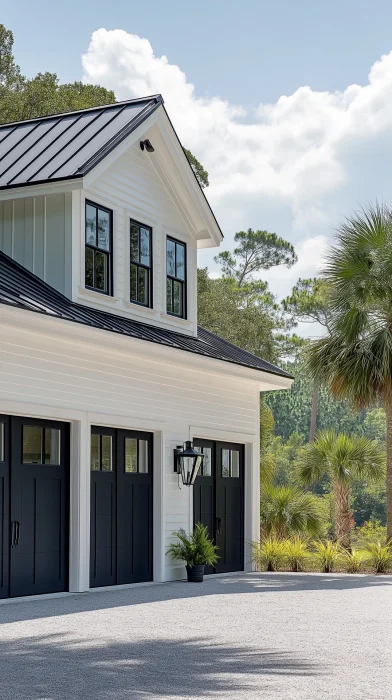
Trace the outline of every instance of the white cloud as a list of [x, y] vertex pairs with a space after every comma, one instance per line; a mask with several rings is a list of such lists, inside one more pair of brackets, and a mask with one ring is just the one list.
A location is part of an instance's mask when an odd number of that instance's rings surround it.
[[[392, 191], [392, 53], [384, 56], [371, 67], [368, 83], [364, 86], [352, 85], [342, 92], [317, 92], [306, 86], [272, 104], [263, 104], [248, 110], [217, 97], [207, 98], [199, 97], [195, 89], [178, 66], [170, 64], [166, 56], [156, 57], [149, 41], [121, 30], [98, 29], [92, 36], [88, 51], [83, 57], [84, 79], [114, 89], [119, 100], [162, 92], [169, 113], [183, 143], [193, 151], [209, 172], [211, 185], [207, 193], [225, 235], [224, 247], [231, 248], [234, 231], [249, 228], [264, 228], [278, 233], [295, 244], [300, 259], [298, 266], [289, 271], [275, 268], [265, 275], [274, 291], [282, 297], [297, 277], [315, 274], [321, 253], [342, 216], [375, 197], [389, 199]], [[214, 268], [213, 253], [203, 251], [200, 262]], [[262, 100], [262, 74], [259, 85], [251, 85], [250, 90]]]

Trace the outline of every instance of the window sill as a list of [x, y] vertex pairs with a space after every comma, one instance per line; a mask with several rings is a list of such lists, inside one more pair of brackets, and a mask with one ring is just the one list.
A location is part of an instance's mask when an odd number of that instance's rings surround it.
[[185, 326], [185, 325], [190, 327], [195, 324], [194, 323], [194, 322], [187, 319], [185, 319], [175, 315], [169, 314], [162, 312], [161, 317], [165, 319], [175, 323], [178, 322], [183, 325]]
[[78, 287], [78, 294], [87, 298], [100, 302], [107, 301], [112, 304], [115, 304], [120, 301], [119, 298], [96, 291], [82, 287]]
[[141, 314], [142, 315], [145, 313], [155, 316], [157, 313], [155, 309], [150, 307], [144, 306], [143, 305], [124, 300], [123, 303], [126, 308], [134, 311]]

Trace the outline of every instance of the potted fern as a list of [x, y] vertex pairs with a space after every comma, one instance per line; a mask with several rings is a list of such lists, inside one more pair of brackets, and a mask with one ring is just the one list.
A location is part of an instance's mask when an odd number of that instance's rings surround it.
[[204, 569], [206, 565], [214, 566], [218, 559], [217, 548], [209, 537], [207, 528], [201, 523], [197, 523], [194, 528], [193, 533], [188, 536], [183, 530], [173, 533], [180, 541], [170, 544], [167, 550], [167, 554], [170, 554], [173, 559], [178, 559], [185, 562], [187, 574], [188, 582], [202, 582], [204, 577]]

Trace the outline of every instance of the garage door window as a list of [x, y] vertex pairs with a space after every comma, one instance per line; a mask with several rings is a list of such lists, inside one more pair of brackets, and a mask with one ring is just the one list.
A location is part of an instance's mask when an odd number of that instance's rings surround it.
[[23, 464], [43, 464], [56, 466], [60, 465], [60, 430], [51, 428], [43, 428], [39, 426], [23, 425]]
[[112, 438], [110, 435], [96, 434], [91, 434], [91, 453], [90, 466], [92, 471], [112, 471]]
[[239, 451], [235, 450], [222, 449], [222, 477], [235, 478], [239, 478]]
[[4, 427], [4, 423], [0, 423], [0, 462], [4, 462], [5, 458], [4, 438], [4, 431], [5, 433]]
[[145, 440], [141, 440], [133, 438], [125, 438], [125, 473], [148, 473], [148, 442]]

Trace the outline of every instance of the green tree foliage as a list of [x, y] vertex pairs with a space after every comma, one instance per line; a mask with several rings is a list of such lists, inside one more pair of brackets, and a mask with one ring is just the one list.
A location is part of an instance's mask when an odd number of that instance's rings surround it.
[[236, 280], [239, 286], [243, 285], [245, 281], [251, 279], [262, 270], [268, 269], [274, 266], [283, 265], [290, 267], [297, 262], [294, 246], [274, 233], [270, 233], [264, 230], [255, 230], [249, 229], [245, 231], [235, 233], [234, 239], [236, 246], [233, 252], [223, 251], [216, 256], [215, 261], [221, 266], [224, 277], [228, 277]]
[[363, 436], [350, 436], [332, 431], [322, 431], [314, 442], [306, 445], [299, 456], [297, 467], [298, 482], [304, 485], [310, 485], [316, 482], [320, 482], [325, 476], [329, 478], [334, 496], [336, 520], [336, 537], [344, 547], [350, 548], [350, 532], [353, 525], [353, 517], [351, 507], [351, 489], [353, 482], [357, 479], [364, 479], [376, 483], [383, 479], [385, 471], [385, 455], [376, 442], [369, 440]]
[[328, 323], [327, 286], [325, 281], [318, 278], [302, 279], [300, 278], [292, 289], [292, 293], [282, 301], [282, 305], [286, 313], [290, 314], [296, 322], [309, 323], [317, 323], [321, 325], [325, 328], [328, 328]]
[[3, 123], [21, 120], [107, 104], [115, 102], [115, 95], [113, 91], [109, 91], [102, 87], [94, 85], [87, 85], [80, 82], [61, 84], [56, 74], [48, 72], [38, 74], [34, 77], [29, 79], [22, 75], [20, 69], [16, 64], [13, 54], [14, 37], [11, 31], [0, 25], [0, 122]]
[[392, 210], [385, 204], [368, 207], [345, 221], [338, 230], [337, 242], [330, 250], [324, 275], [329, 287], [330, 334], [326, 337], [314, 342], [309, 353], [309, 367], [315, 379], [326, 383], [335, 395], [349, 399], [357, 408], [372, 407], [381, 403], [386, 410], [387, 456], [387, 537], [392, 539], [392, 305]]
[[[313, 380], [307, 369], [307, 365], [302, 353], [296, 362], [286, 364], [286, 369], [294, 375], [295, 379], [290, 389], [283, 391], [266, 394], [266, 402], [273, 412], [275, 424], [275, 434], [287, 441], [292, 433], [300, 433], [305, 439], [309, 435], [310, 429], [313, 388]], [[321, 386], [318, 399], [318, 426], [319, 430], [332, 429], [351, 434], [362, 431], [362, 425], [365, 415], [352, 409], [347, 401], [335, 399], [326, 387]]]
[[189, 149], [183, 148], [194, 173], [202, 189], [207, 188], [209, 185], [208, 173], [203, 166], [193, 154]]
[[279, 346], [274, 334], [274, 329], [282, 324], [280, 311], [265, 283], [245, 284], [241, 288], [233, 278], [210, 279], [207, 269], [198, 269], [198, 319], [201, 326], [217, 334], [235, 344], [259, 356], [271, 361], [277, 361], [279, 353]]

